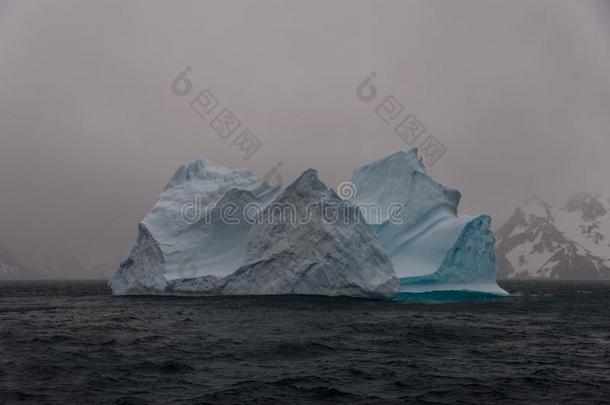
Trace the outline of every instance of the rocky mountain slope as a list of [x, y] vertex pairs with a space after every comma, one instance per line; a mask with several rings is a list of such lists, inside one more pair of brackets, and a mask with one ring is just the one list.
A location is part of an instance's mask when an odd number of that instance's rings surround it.
[[497, 232], [497, 255], [501, 269], [500, 278], [530, 278], [591, 279], [610, 278], [610, 200], [599, 194], [595, 195], [582, 192], [571, 197], [562, 208], [556, 209], [542, 199], [535, 197], [520, 205], [509, 219]]

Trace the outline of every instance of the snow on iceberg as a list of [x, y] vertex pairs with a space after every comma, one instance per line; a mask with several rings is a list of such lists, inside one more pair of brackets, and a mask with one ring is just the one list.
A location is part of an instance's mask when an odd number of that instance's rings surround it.
[[[365, 217], [379, 235], [381, 246], [391, 255], [394, 268], [401, 282], [401, 292], [418, 292], [448, 290], [466, 290], [506, 294], [496, 283], [498, 268], [495, 255], [495, 238], [490, 228], [490, 218], [485, 215], [476, 217], [468, 216], [457, 216], [457, 210], [461, 196], [457, 190], [445, 187], [432, 179], [427, 173], [415, 147], [406, 151], [400, 151], [356, 170], [353, 174], [352, 181], [356, 189], [356, 195], [351, 201], [365, 211]], [[404, 205], [397, 216], [400, 221], [392, 220], [386, 215], [391, 205], [398, 202]], [[376, 203], [382, 207], [381, 216], [368, 212]]]

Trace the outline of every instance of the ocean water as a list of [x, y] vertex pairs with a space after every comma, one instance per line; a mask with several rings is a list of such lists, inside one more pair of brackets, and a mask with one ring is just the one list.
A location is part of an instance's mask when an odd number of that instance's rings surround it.
[[373, 404], [434, 403], [599, 403], [610, 399], [610, 295], [608, 286], [514, 283], [507, 287], [518, 294], [510, 297], [428, 295], [423, 297], [403, 296], [400, 302], [382, 302], [356, 299], [291, 296], [263, 297], [111, 297], [103, 282], [14, 282], [0, 284], [0, 403], [111, 404], [325, 403]]

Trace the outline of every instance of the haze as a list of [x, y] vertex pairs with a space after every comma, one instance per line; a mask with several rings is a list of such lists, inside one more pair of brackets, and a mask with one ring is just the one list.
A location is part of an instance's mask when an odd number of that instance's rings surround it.
[[[279, 162], [285, 185], [309, 167], [315, 167], [330, 187], [349, 179], [353, 169], [408, 146], [374, 112], [377, 102], [368, 104], [356, 98], [356, 87], [373, 71], [380, 96], [393, 95], [445, 145], [448, 151], [429, 171], [435, 179], [462, 191], [462, 213], [491, 213], [497, 226], [507, 218], [517, 204], [535, 194], [558, 206], [576, 190], [608, 192], [610, 129], [610, 3], [602, 1], [250, 1], [161, 2], [157, 1], [1, 1], [0, 9], [0, 243], [27, 265], [46, 271], [45, 275], [72, 277], [100, 277], [115, 269], [134, 243], [138, 224], [178, 166], [200, 157], [230, 167], [249, 167], [262, 176]], [[171, 81], [189, 65], [193, 92], [209, 88], [264, 144], [248, 162], [188, 106], [192, 97], [177, 97], [171, 90]]]

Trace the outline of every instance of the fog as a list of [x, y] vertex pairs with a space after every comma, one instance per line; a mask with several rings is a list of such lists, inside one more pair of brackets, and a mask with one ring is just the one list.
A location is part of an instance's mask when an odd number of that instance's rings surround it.
[[[332, 188], [349, 178], [353, 169], [408, 146], [374, 111], [385, 96], [392, 95], [446, 147], [446, 153], [427, 170], [437, 180], [462, 191], [461, 213], [491, 213], [496, 225], [507, 219], [517, 204], [535, 194], [558, 206], [575, 191], [609, 192], [610, 100], [610, 3], [602, 1], [274, 1], [128, 1], [1, 1], [0, 9], [0, 244], [29, 266], [55, 276], [98, 277], [114, 269], [131, 248], [140, 222], [178, 166], [200, 157], [230, 167], [248, 167], [262, 177], [281, 161], [278, 173], [286, 185], [308, 167], [314, 167]], [[264, 143], [247, 162], [235, 145], [222, 138], [189, 105], [194, 96], [206, 88]], [[362, 102], [356, 95], [357, 86], [374, 71], [378, 97], [371, 103]], [[188, 66], [192, 92], [189, 96], [178, 96], [171, 89], [173, 79]]]

